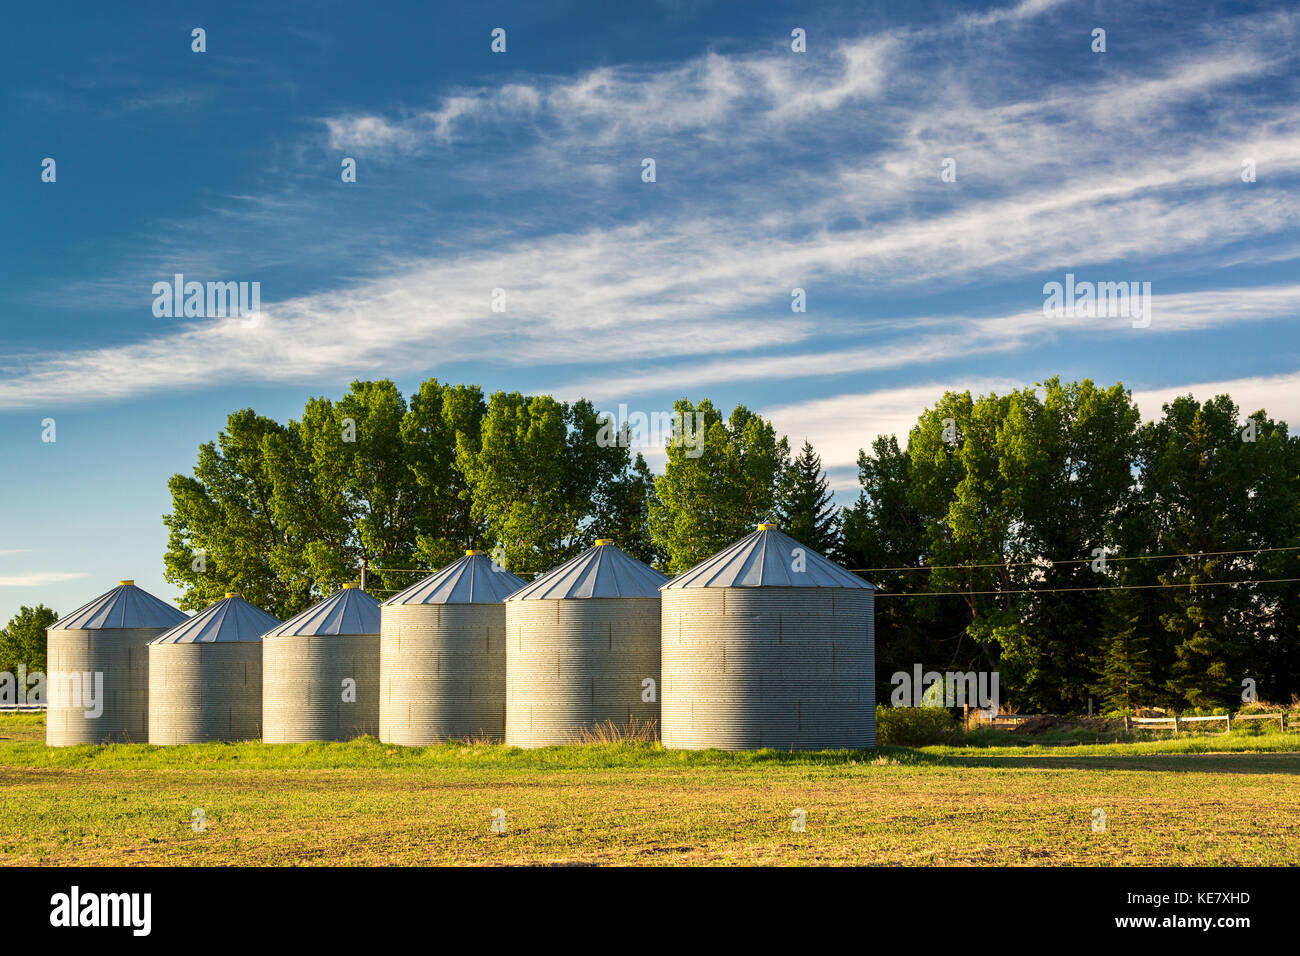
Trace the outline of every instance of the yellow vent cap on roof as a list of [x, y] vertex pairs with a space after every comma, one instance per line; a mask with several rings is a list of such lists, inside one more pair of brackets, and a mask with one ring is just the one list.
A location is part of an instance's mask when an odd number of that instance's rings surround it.
[[778, 525], [774, 523], [763, 522], [758, 524], [757, 529], [761, 531], [774, 530], [779, 530]]
[[133, 579], [123, 579], [118, 583], [123, 586], [130, 586], [134, 585]]
[[482, 553], [482, 551], [478, 549], [468, 549], [465, 553], [466, 556], [472, 556], [477, 555]]
[[604, 546], [614, 544], [613, 539], [603, 538], [598, 538], [595, 542], [595, 546]]

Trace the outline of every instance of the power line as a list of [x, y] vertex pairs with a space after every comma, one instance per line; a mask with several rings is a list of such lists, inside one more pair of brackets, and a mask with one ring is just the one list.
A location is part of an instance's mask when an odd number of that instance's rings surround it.
[[1133, 590], [1169, 588], [1194, 588], [1256, 584], [1290, 583], [1300, 581], [1300, 577], [1236, 581], [1221, 581], [1197, 583], [1134, 585], [1004, 590], [928, 592], [890, 592], [878, 591], [877, 596], [886, 597], [955, 596], [1006, 595], [1015, 594], [1041, 594], [1071, 592]]
[[[1236, 581], [1226, 581], [1191, 583], [1054, 588], [998, 590], [930, 592], [889, 592], [877, 589], [877, 597], [964, 596], [977, 596], [1023, 594], [1041, 594], [1075, 592], [1110, 591], [1173, 588], [1191, 588], [1300, 582], [1300, 578], [1279, 578]], [[401, 589], [381, 589], [367, 588], [373, 594], [398, 594]]]
[[[847, 569], [856, 573], [869, 573], [895, 571], [955, 570], [1031, 566], [1060, 566], [1091, 563], [1099, 558], [1078, 559], [1039, 559], [1030, 561], [971, 564], [907, 566]], [[1156, 555], [1115, 556], [1105, 555], [1106, 562], [1167, 559], [1181, 557], [1209, 557], [1242, 554], [1300, 551], [1300, 546], [1259, 548], [1206, 552], [1171, 553]], [[372, 572], [433, 573], [437, 569], [411, 568], [392, 568], [371, 566], [368, 570]]]
[[367, 571], [374, 572], [412, 572], [426, 574], [431, 574], [440, 569], [417, 569], [415, 568], [405, 569], [369, 566]]
[[[920, 571], [946, 569], [962, 570], [967, 569], [1031, 566], [1042, 566], [1046, 560], [1046, 566], [1087, 564], [1100, 559], [1099, 555], [1093, 558], [1057, 560], [1044, 559], [1016, 562], [999, 562], [980, 564], [934, 565], [849, 569], [854, 572], [867, 573], [894, 571]], [[1106, 563], [1112, 562], [1163, 559], [1182, 557], [1209, 557], [1242, 554], [1294, 551], [1300, 550], [1300, 545], [1286, 547], [1259, 548], [1212, 552], [1176, 553], [1157, 555], [1115, 556], [1105, 555]]]
[[[1038, 594], [1226, 586], [1298, 582], [1300, 578], [1281, 578], [1238, 581], [1171, 584], [1095, 586], [968, 591], [962, 590], [938, 592], [888, 592], [877, 589], [877, 595], [883, 597], [957, 596], [979, 596], [1023, 594]], [[1105, 556], [1107, 562], [1165, 559], [1183, 557], [1206, 557], [1277, 552], [1300, 551], [1300, 546], [1281, 547], [1201, 552], [1173, 553], [1157, 555]], [[849, 569], [856, 573], [869, 573], [887, 571], [954, 570], [1027, 566], [1041, 566], [1039, 561], [960, 565], [929, 565], [912, 567]], [[405, 572], [431, 574], [432, 570], [411, 568], [407, 569], [370, 567], [371, 572]], [[1048, 561], [1049, 566], [1092, 563], [1097, 558]], [[401, 589], [369, 589], [373, 594], [398, 594]]]

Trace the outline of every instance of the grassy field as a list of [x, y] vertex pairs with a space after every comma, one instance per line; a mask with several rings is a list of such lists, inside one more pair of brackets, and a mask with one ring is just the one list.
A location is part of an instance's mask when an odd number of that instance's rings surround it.
[[[0, 864], [658, 864], [1298, 864], [1300, 856], [1300, 735], [1250, 732], [1149, 742], [1066, 746], [1000, 745], [802, 754], [673, 753], [653, 744], [615, 744], [522, 751], [483, 744], [400, 749], [366, 738], [346, 744], [44, 747], [41, 717], [0, 715]], [[806, 811], [806, 831], [791, 830], [794, 809]], [[495, 809], [504, 810], [504, 834], [491, 829]], [[1093, 831], [1095, 808], [1105, 812], [1105, 831]], [[205, 830], [192, 827], [194, 810], [203, 810]]]

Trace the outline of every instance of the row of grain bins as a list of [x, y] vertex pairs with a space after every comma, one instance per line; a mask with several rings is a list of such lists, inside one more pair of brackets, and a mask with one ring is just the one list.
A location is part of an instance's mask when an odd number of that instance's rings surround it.
[[127, 582], [49, 628], [50, 670], [105, 671], [107, 695], [98, 719], [52, 699], [47, 739], [51, 745], [144, 740], [162, 744], [262, 738], [270, 744], [375, 736], [385, 743], [424, 746], [454, 738], [499, 741], [524, 748], [570, 743], [603, 728], [626, 729], [659, 725], [664, 746], [682, 749], [815, 749], [872, 747], [875, 742], [873, 587], [767, 524], [671, 581], [606, 540], [531, 582], [524, 582], [475, 550], [382, 603], [349, 585], [283, 624], [234, 594], [190, 618]]

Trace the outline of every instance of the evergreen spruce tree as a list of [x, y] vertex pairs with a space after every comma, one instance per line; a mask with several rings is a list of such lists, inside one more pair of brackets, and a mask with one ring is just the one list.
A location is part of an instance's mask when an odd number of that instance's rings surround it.
[[778, 519], [783, 531], [804, 545], [822, 554], [839, 554], [839, 526], [827, 477], [822, 468], [822, 462], [811, 444], [805, 440], [799, 453], [784, 469], [778, 481]]
[[1096, 689], [1104, 703], [1111, 709], [1128, 710], [1153, 703], [1157, 693], [1154, 680], [1148, 632], [1140, 626], [1135, 625], [1116, 632], [1106, 643], [1100, 664], [1100, 675]]

